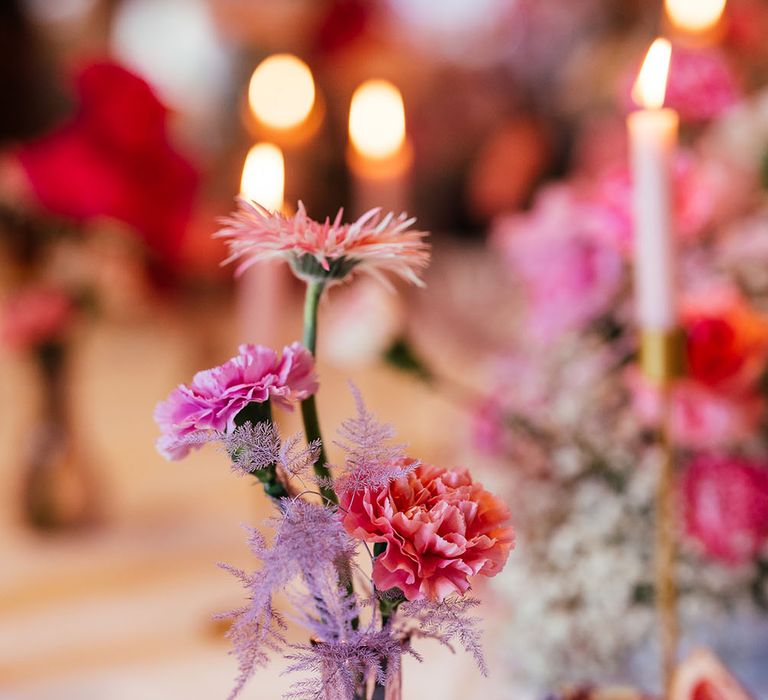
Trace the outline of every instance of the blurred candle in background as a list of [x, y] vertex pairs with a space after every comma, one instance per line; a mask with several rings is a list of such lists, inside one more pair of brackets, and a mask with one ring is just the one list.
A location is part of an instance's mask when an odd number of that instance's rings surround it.
[[665, 0], [664, 4], [667, 17], [675, 29], [685, 34], [702, 36], [710, 34], [717, 26], [723, 14], [726, 4], [726, 0]]
[[633, 199], [635, 223], [635, 281], [639, 324], [644, 328], [663, 331], [673, 329], [677, 323], [674, 259], [674, 234], [672, 220], [672, 179], [673, 160], [677, 142], [678, 116], [674, 110], [663, 108], [667, 78], [671, 56], [671, 44], [665, 39], [659, 38], [651, 45], [632, 93], [633, 99], [643, 108], [629, 115], [628, 123], [633, 181]]
[[401, 211], [408, 208], [410, 176], [413, 157], [411, 146], [407, 138], [404, 103], [400, 91], [390, 82], [382, 80], [370, 80], [359, 86], [354, 93], [350, 105], [348, 163], [352, 177], [353, 212], [358, 215], [378, 205], [386, 211]]
[[248, 153], [245, 160], [241, 178], [240, 192], [241, 196], [253, 201], [272, 211], [282, 211], [284, 204], [284, 193], [285, 171], [284, 157], [280, 148], [270, 143], [260, 143], [253, 146]]
[[317, 170], [316, 147], [309, 144], [322, 122], [322, 113], [312, 72], [306, 63], [293, 54], [282, 53], [271, 55], [262, 61], [254, 70], [248, 85], [247, 95], [248, 111], [252, 117], [247, 121], [252, 134], [257, 140], [264, 140], [275, 143], [283, 149], [286, 163], [284, 188], [290, 202], [300, 199], [311, 200], [313, 181], [311, 174]]
[[262, 61], [255, 69], [250, 80], [248, 91], [248, 100], [251, 111], [258, 120], [271, 129], [284, 132], [299, 128], [309, 117], [315, 103], [315, 85], [311, 70], [303, 61], [291, 54], [274, 54]]
[[[241, 340], [272, 346], [277, 344], [278, 326], [280, 315], [282, 294], [285, 278], [279, 264], [271, 262], [260, 262], [248, 269], [238, 281], [238, 317]], [[249, 150], [244, 163], [241, 180], [240, 195], [272, 211], [282, 211], [284, 207], [285, 166], [283, 153], [279, 147], [270, 143], [258, 143]]]

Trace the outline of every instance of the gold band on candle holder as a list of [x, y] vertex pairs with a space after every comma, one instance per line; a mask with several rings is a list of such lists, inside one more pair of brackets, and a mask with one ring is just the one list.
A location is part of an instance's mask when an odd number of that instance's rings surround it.
[[640, 360], [641, 368], [645, 376], [652, 381], [661, 385], [666, 385], [674, 379], [683, 375], [685, 366], [685, 335], [682, 329], [676, 328], [667, 330], [642, 329], [640, 341]]

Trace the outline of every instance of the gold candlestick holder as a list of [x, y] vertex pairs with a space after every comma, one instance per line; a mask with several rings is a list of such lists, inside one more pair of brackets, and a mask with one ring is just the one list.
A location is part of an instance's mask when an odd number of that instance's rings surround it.
[[674, 380], [684, 375], [685, 335], [680, 328], [664, 330], [642, 329], [641, 334], [640, 364], [644, 376], [655, 384], [660, 393], [660, 410], [657, 433], [661, 456], [655, 499], [656, 504], [655, 547], [656, 604], [659, 618], [661, 666], [662, 677], [667, 697], [670, 690], [677, 659], [679, 636], [676, 569], [677, 553], [677, 517], [675, 475], [675, 448], [672, 433], [672, 388]]

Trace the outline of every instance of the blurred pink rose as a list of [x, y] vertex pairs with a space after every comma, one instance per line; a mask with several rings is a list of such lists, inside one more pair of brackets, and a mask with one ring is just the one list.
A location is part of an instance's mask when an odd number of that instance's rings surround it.
[[[736, 75], [725, 54], [717, 48], [687, 48], [676, 44], [673, 49], [666, 92], [665, 105], [676, 110], [683, 122], [701, 122], [710, 120], [738, 102], [743, 97]], [[621, 84], [622, 101], [627, 112], [638, 108], [630, 95], [640, 67], [639, 61], [625, 74]]]
[[737, 564], [747, 561], [760, 551], [768, 538], [768, 463], [751, 460], [739, 457], [703, 455], [694, 458], [685, 471], [682, 484], [686, 528], [689, 535], [702, 545], [707, 555], [732, 564]]
[[467, 470], [450, 470], [421, 463], [406, 476], [391, 482], [389, 487], [376, 490], [351, 491], [342, 497], [343, 525], [352, 536], [370, 543], [385, 543], [387, 549], [374, 560], [373, 579], [380, 591], [398, 587], [408, 600], [441, 600], [455, 593], [464, 594], [470, 587], [469, 577], [475, 575], [494, 576], [503, 568], [516, 540], [507, 506], [479, 484], [474, 484]]
[[[672, 392], [672, 429], [674, 437], [681, 446], [700, 449], [720, 447], [746, 439], [756, 431], [764, 406], [758, 394], [731, 395], [716, 391], [693, 379], [681, 379], [676, 382]], [[643, 377], [637, 368], [633, 368], [625, 375], [632, 395], [633, 406], [641, 422], [651, 426], [656, 424], [661, 415], [661, 399], [658, 389]]]
[[196, 373], [190, 385], [179, 385], [166, 400], [156, 406], [154, 417], [162, 433], [157, 442], [157, 449], [166, 459], [174, 460], [184, 458], [194, 446], [194, 436], [202, 432], [234, 430], [236, 415], [250, 403], [262, 403], [271, 399], [285, 408], [291, 409], [294, 402], [303, 400], [316, 392], [318, 386], [312, 354], [298, 342], [284, 348], [282, 358], [271, 348], [255, 345], [240, 345], [238, 355], [219, 366]]
[[715, 48], [687, 48], [677, 45], [673, 49], [666, 95], [666, 105], [678, 111], [682, 120], [692, 122], [705, 121], [713, 118], [739, 101], [742, 96], [735, 73], [723, 52]]
[[587, 208], [570, 185], [545, 187], [537, 198], [532, 211], [507, 217], [498, 222], [493, 233], [493, 242], [504, 254], [514, 276], [522, 282], [528, 304], [527, 319], [529, 331], [540, 341], [546, 342], [565, 332], [578, 330], [610, 309], [623, 281], [623, 259], [616, 249], [606, 245], [589, 229]]
[[[675, 198], [674, 202], [675, 230], [682, 240], [694, 239], [729, 217], [751, 196], [751, 190], [742, 177], [725, 164], [718, 161], [706, 159], [691, 152], [680, 151], [675, 162]], [[586, 220], [585, 227], [598, 239], [617, 248], [627, 255], [632, 253], [634, 224], [633, 220], [631, 175], [625, 164], [607, 169], [584, 184], [582, 212]]]
[[5, 342], [16, 349], [30, 349], [56, 339], [63, 335], [74, 317], [75, 311], [71, 298], [61, 290], [44, 287], [31, 287], [22, 290], [8, 300], [2, 312], [2, 322], [0, 334]]
[[499, 400], [494, 397], [490, 397], [475, 407], [471, 417], [471, 434], [473, 445], [481, 452], [494, 456], [503, 456], [508, 450], [508, 444], [510, 439], [508, 427], [506, 426], [507, 414]]

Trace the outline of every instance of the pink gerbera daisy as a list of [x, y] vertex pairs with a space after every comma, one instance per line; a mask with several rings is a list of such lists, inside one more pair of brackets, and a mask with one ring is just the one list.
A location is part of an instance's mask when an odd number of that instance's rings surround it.
[[396, 216], [392, 213], [382, 215], [380, 208], [372, 209], [352, 223], [342, 223], [343, 209], [340, 209], [334, 220], [316, 221], [310, 218], [300, 201], [296, 215], [287, 216], [279, 212], [271, 212], [255, 202], [239, 197], [237, 211], [223, 220], [224, 227], [215, 236], [226, 239], [230, 254], [225, 263], [241, 261], [235, 273], [239, 274], [257, 262], [280, 258], [287, 259], [296, 275], [307, 281], [335, 282], [343, 280], [354, 271], [366, 272], [385, 281], [384, 273], [390, 273], [419, 286], [424, 286], [419, 273], [429, 263], [429, 246], [424, 240], [427, 232], [410, 229], [415, 220], [404, 213]]

